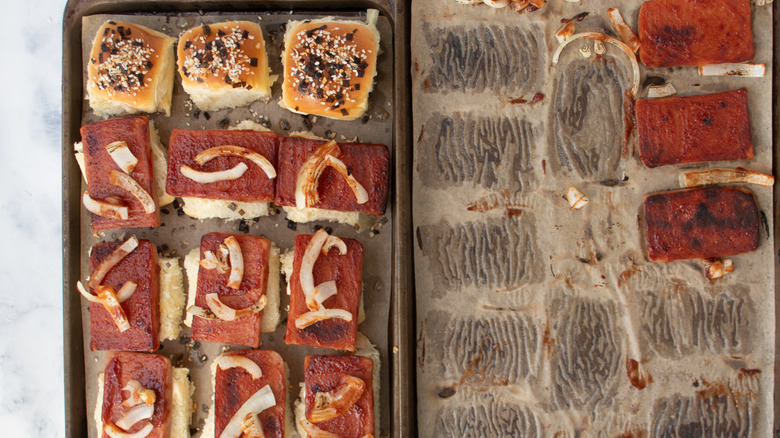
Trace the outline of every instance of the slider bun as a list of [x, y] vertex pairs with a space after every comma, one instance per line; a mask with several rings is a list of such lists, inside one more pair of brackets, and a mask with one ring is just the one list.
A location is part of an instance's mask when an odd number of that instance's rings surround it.
[[212, 111], [243, 106], [260, 99], [268, 99], [271, 95], [271, 85], [274, 81], [270, 74], [262, 30], [258, 24], [246, 21], [229, 21], [225, 22], [198, 26], [190, 29], [180, 36], [177, 49], [178, 69], [184, 90], [189, 94], [191, 99], [200, 109]]
[[362, 116], [368, 108], [368, 96], [373, 86], [380, 37], [375, 25], [378, 14], [377, 10], [368, 10], [367, 24], [355, 21], [339, 20], [329, 17], [317, 20], [288, 22], [285, 38], [285, 50], [282, 56], [284, 67], [284, 80], [280, 105], [296, 113], [316, 115], [335, 119], [352, 120]]
[[87, 92], [90, 105], [96, 114], [104, 117], [125, 114], [163, 112], [170, 115], [174, 67], [174, 38], [140, 25], [117, 21], [108, 21], [99, 28], [94, 40], [87, 65]]

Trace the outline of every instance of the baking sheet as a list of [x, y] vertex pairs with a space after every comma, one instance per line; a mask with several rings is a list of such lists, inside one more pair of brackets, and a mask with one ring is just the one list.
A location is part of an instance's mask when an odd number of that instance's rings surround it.
[[[413, 176], [418, 349], [417, 353], [418, 429], [420, 436], [766, 436], [772, 435], [775, 340], [773, 188], [751, 186], [762, 214], [761, 239], [757, 252], [733, 257], [735, 272], [711, 283], [704, 278], [702, 261], [650, 262], [644, 247], [642, 200], [646, 194], [679, 188], [678, 173], [684, 169], [740, 166], [772, 174], [772, 7], [753, 6], [756, 62], [767, 64], [764, 78], [699, 77], [695, 68], [648, 69], [640, 64], [642, 84], [650, 75], [666, 78], [683, 96], [747, 87], [755, 154], [753, 161], [644, 168], [633, 136], [627, 157], [621, 154], [623, 130], [622, 93], [630, 86], [631, 74], [627, 58], [608, 45], [606, 62], [583, 59], [576, 42], [565, 50], [557, 67], [550, 64], [561, 19], [588, 12], [588, 17], [575, 24], [578, 31], [611, 30], [606, 11], [615, 3], [597, 0], [578, 3], [549, 1], [542, 10], [520, 16], [508, 9], [460, 5], [452, 0], [432, 0], [412, 5], [412, 78], [415, 151]], [[582, 210], [572, 211], [561, 195], [573, 184], [591, 200]], [[641, 1], [631, 0], [618, 5], [627, 23], [635, 30]], [[530, 103], [539, 92], [543, 100]]]
[[[248, 221], [197, 220], [181, 214], [171, 205], [161, 209], [163, 225], [156, 229], [111, 231], [94, 235], [89, 224], [89, 213], [81, 209], [81, 279], [88, 275], [88, 249], [97, 241], [123, 239], [133, 234], [156, 244], [161, 255], [174, 255], [183, 258], [191, 249], [198, 248], [202, 234], [215, 231], [243, 232], [268, 238], [283, 250], [292, 249], [295, 234], [313, 233], [317, 226], [329, 226], [337, 236], [357, 239], [364, 245], [363, 276], [366, 321], [358, 327], [377, 347], [381, 355], [380, 426], [382, 436], [389, 434], [391, 422], [389, 349], [390, 308], [393, 268], [390, 262], [393, 255], [393, 212], [395, 208], [392, 193], [385, 218], [362, 220], [360, 232], [348, 226], [326, 223], [298, 224], [295, 230], [289, 228], [283, 213]], [[171, 128], [196, 129], [215, 129], [231, 126], [248, 119], [264, 124], [281, 135], [308, 130], [322, 137], [335, 137], [336, 141], [354, 140], [387, 145], [393, 156], [394, 142], [394, 63], [392, 26], [386, 17], [380, 16], [377, 25], [381, 38], [375, 87], [369, 97], [368, 117], [349, 122], [307, 118], [280, 108], [277, 102], [281, 96], [281, 77], [272, 88], [273, 98], [267, 102], [255, 102], [247, 108], [196, 113], [187, 103], [187, 98], [176, 75], [171, 118], [158, 114], [151, 115], [165, 147]], [[281, 14], [257, 13], [143, 15], [97, 15], [84, 17], [82, 23], [82, 50], [86, 59], [93, 38], [98, 27], [106, 20], [113, 19], [138, 23], [174, 36], [196, 25], [235, 19], [258, 21], [263, 29], [272, 74], [282, 73], [280, 55], [286, 21], [328, 16], [290, 12]], [[212, 360], [223, 351], [223, 345], [189, 341], [190, 330], [185, 327], [179, 340], [164, 342], [158, 353], [172, 358], [175, 366], [186, 366], [196, 387], [195, 401], [197, 405], [191, 428], [199, 431], [206, 416], [212, 393], [209, 366]], [[298, 394], [298, 382], [302, 381], [303, 361], [308, 354], [335, 354], [334, 350], [285, 345], [283, 341], [286, 319], [283, 311], [283, 320], [275, 333], [263, 333], [261, 349], [271, 349], [280, 353], [291, 369], [289, 400], [294, 401]], [[96, 436], [91, 414], [95, 404], [95, 381], [104, 364], [105, 352], [91, 352], [89, 346], [89, 316], [87, 303], [82, 303], [82, 314], [86, 387], [86, 408], [89, 419], [89, 437]], [[87, 123], [99, 120], [84, 101], [82, 121]], [[288, 297], [282, 293], [282, 310], [287, 309]], [[339, 13], [352, 18], [365, 14]]]

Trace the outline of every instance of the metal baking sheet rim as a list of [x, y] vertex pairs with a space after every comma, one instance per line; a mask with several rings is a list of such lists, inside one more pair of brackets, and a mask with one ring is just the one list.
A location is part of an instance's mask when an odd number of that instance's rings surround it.
[[75, 281], [79, 278], [80, 212], [80, 173], [74, 160], [70, 160], [70, 147], [78, 137], [83, 103], [81, 40], [81, 18], [86, 15], [112, 13], [121, 14], [151, 12], [213, 12], [282, 11], [293, 9], [312, 11], [364, 10], [369, 7], [376, 8], [391, 21], [394, 34], [394, 143], [394, 173], [393, 186], [394, 208], [393, 263], [389, 337], [393, 352], [388, 363], [391, 373], [391, 437], [412, 436], [416, 435], [414, 380], [414, 312], [411, 213], [411, 151], [404, 146], [411, 144], [411, 124], [409, 74], [409, 26], [407, 2], [389, 0], [355, 1], [295, 0], [265, 2], [261, 5], [253, 2], [200, 2], [188, 0], [142, 1], [69, 0], [64, 10], [63, 29], [62, 183], [63, 191], [62, 231], [63, 263], [63, 326], [64, 360], [65, 431], [67, 437], [87, 436], [87, 422], [83, 338], [80, 297], [75, 288]]

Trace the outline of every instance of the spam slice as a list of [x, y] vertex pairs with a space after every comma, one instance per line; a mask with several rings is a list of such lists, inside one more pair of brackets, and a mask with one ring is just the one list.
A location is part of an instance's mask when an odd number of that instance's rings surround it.
[[305, 418], [297, 419], [302, 436], [307, 437], [323, 436], [322, 431], [337, 437], [359, 437], [372, 436], [375, 432], [374, 422], [373, 363], [369, 357], [346, 355], [342, 356], [306, 356], [304, 374], [305, 387], [304, 394]]
[[[251, 130], [214, 130], [194, 131], [175, 129], [171, 133], [169, 149], [168, 174], [166, 184], [167, 192], [174, 196], [185, 197], [185, 212], [196, 217], [200, 217], [197, 212], [191, 213], [187, 208], [188, 199], [196, 198], [210, 200], [240, 203], [267, 203], [274, 200], [277, 166], [277, 135], [272, 132], [262, 132]], [[232, 175], [224, 174], [233, 171]]]
[[[90, 329], [91, 349], [98, 350], [152, 351], [159, 348], [160, 315], [159, 306], [159, 267], [156, 246], [147, 240], [140, 240], [137, 247], [126, 255], [106, 273], [100, 285], [110, 287], [115, 291], [120, 291], [126, 282], [134, 282], [136, 286], [135, 291], [127, 299], [120, 303], [126, 317], [129, 327], [123, 331], [103, 304], [96, 302], [90, 302]], [[93, 279], [99, 270], [99, 266], [108, 259], [124, 242], [101, 242], [93, 246], [90, 256], [90, 272]], [[91, 293], [98, 296], [97, 288], [90, 287]]]
[[[266, 291], [268, 285], [271, 242], [264, 238], [250, 235], [221, 233], [208, 233], [201, 238], [200, 257], [194, 306], [189, 307], [188, 312], [194, 314], [192, 321], [192, 338], [196, 340], [219, 343], [242, 345], [257, 348], [261, 341], [261, 322], [263, 310], [267, 302]], [[236, 274], [241, 263], [241, 275]]]
[[102, 405], [99, 416], [98, 429], [102, 438], [120, 436], [124, 433], [139, 436], [162, 438], [171, 436], [171, 431], [173, 404], [173, 369], [169, 359], [155, 354], [124, 352], [115, 352], [107, 357], [103, 375], [102, 396]]
[[[280, 139], [279, 148], [279, 173], [275, 203], [284, 207], [290, 220], [292, 211], [313, 209], [343, 212], [356, 212], [380, 216], [384, 214], [387, 204], [389, 181], [389, 151], [385, 145], [376, 144], [338, 143], [327, 153], [322, 152], [331, 142], [298, 137], [285, 137]], [[341, 174], [334, 166], [326, 165], [314, 187], [317, 193], [318, 200], [303, 207], [297, 205], [296, 200], [299, 178], [305, 178], [307, 166], [315, 164], [312, 160], [316, 152], [321, 159], [328, 156], [341, 160], [347, 171]], [[364, 189], [366, 197], [361, 203], [351, 182], [350, 178]]]
[[752, 192], [747, 189], [735, 187], [706, 187], [653, 194], [646, 197], [644, 203], [646, 236], [649, 258], [654, 261], [667, 262], [684, 259], [709, 259], [747, 253], [755, 250], [759, 243], [759, 216], [758, 207]]
[[145, 115], [106, 120], [85, 125], [81, 128], [85, 178], [87, 182], [87, 193], [84, 198], [85, 205], [92, 213], [92, 223], [94, 231], [102, 231], [116, 229], [154, 227], [159, 226], [160, 222], [157, 195], [154, 189], [154, 174], [151, 155], [149, 118]]
[[[268, 350], [244, 350], [222, 354], [217, 358], [216, 365], [214, 399], [214, 438], [219, 437], [227, 430], [227, 436], [238, 436], [229, 433], [236, 428], [234, 422], [246, 419], [244, 418], [233, 418], [242, 414], [246, 417], [248, 413], [257, 414], [258, 424], [266, 438], [284, 438], [291, 431], [287, 431], [287, 389], [286, 384], [287, 380], [284, 361], [278, 353]], [[262, 391], [272, 394], [269, 402], [261, 406], [248, 409], [244, 407], [251, 398], [263, 396]]]
[[754, 58], [753, 35], [751, 24], [751, 9], [749, 0], [652, 0], [643, 3], [640, 9], [638, 21], [638, 34], [641, 44], [640, 54], [642, 62], [649, 67], [693, 66], [711, 64], [748, 62]]
[[[355, 351], [358, 319], [358, 312], [362, 290], [362, 270], [363, 248], [361, 243], [352, 239], [339, 239], [320, 229], [313, 235], [297, 235], [295, 239], [293, 269], [293, 275], [289, 279], [291, 296], [285, 338], [286, 343], [351, 351]], [[333, 294], [320, 296], [316, 289], [325, 289], [329, 283], [333, 286]], [[312, 256], [317, 257], [311, 265]]]
[[754, 157], [748, 109], [748, 99], [747, 90], [743, 88], [719, 93], [681, 97], [674, 96], [656, 99], [641, 99], [636, 102], [636, 116], [641, 158], [645, 165], [652, 168], [663, 165], [728, 160], [746, 160]]

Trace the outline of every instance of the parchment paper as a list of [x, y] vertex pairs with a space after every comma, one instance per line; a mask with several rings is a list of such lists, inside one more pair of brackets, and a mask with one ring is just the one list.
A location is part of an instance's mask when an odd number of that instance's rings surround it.
[[[460, 5], [453, 0], [433, 0], [412, 3], [412, 62], [415, 153], [414, 208], [418, 349], [418, 412], [420, 436], [635, 436], [770, 436], [772, 429], [775, 327], [772, 188], [752, 186], [762, 214], [760, 247], [754, 253], [732, 257], [735, 272], [710, 283], [705, 277], [703, 261], [649, 262], [645, 246], [642, 201], [646, 194], [679, 188], [678, 172], [688, 168], [742, 167], [772, 173], [771, 126], [772, 17], [770, 7], [753, 6], [756, 62], [766, 64], [768, 74], [764, 78], [699, 77], [695, 68], [641, 69], [642, 83], [649, 76], [664, 77], [684, 96], [747, 87], [755, 155], [754, 160], [645, 169], [639, 158], [634, 134], [626, 158], [621, 153], [623, 130], [623, 91], [630, 87], [631, 73], [627, 57], [608, 44], [606, 62], [583, 59], [578, 41], [566, 48], [557, 67], [550, 64], [561, 19], [589, 11], [587, 19], [576, 23], [577, 32], [599, 30], [612, 34], [606, 8], [619, 7], [627, 23], [635, 30], [641, 1], [549, 1], [542, 10], [521, 16], [508, 9]], [[571, 211], [562, 194], [572, 184], [591, 200], [582, 210]], [[537, 92], [545, 96], [539, 103], [530, 103]]]
[[[281, 108], [277, 103], [281, 96], [281, 54], [285, 25], [290, 20], [320, 18], [326, 15], [303, 15], [291, 12], [278, 14], [256, 13], [222, 15], [216, 14], [179, 14], [148, 16], [97, 15], [83, 18], [82, 49], [86, 60], [97, 28], [105, 21], [113, 19], [141, 24], [175, 37], [193, 26], [235, 19], [259, 22], [263, 29], [271, 72], [280, 76], [272, 87], [272, 98], [267, 102], [255, 102], [247, 107], [203, 113], [196, 118], [176, 72], [171, 118], [157, 113], [151, 116], [159, 130], [161, 141], [166, 149], [171, 129], [218, 129], [233, 126], [246, 119], [265, 124], [281, 136], [296, 131], [310, 131], [321, 137], [335, 136], [336, 142], [357, 139], [364, 142], [386, 144], [393, 152], [393, 54], [391, 25], [385, 17], [380, 17], [377, 24], [381, 37], [375, 88], [370, 95], [367, 117], [353, 121], [336, 121], [323, 118], [307, 118]], [[393, 204], [391, 200], [384, 218], [361, 220], [362, 231], [358, 232], [349, 226], [318, 222], [297, 225], [297, 230], [290, 229], [281, 209], [274, 215], [245, 223], [215, 219], [200, 221], [178, 213], [172, 205], [163, 208], [161, 216], [162, 226], [155, 229], [122, 230], [93, 235], [89, 213], [82, 209], [82, 279], [87, 278], [89, 265], [88, 249], [98, 241], [124, 239], [134, 234], [140, 239], [147, 239], [157, 244], [160, 255], [184, 257], [191, 249], [199, 248], [201, 236], [208, 232], [243, 232], [268, 238], [284, 251], [293, 248], [295, 234], [313, 233], [316, 225], [330, 227], [337, 236], [358, 239], [364, 246], [363, 279], [366, 320], [357, 328], [377, 346], [381, 356], [381, 388], [379, 397], [374, 399], [381, 405], [380, 425], [383, 436], [387, 434], [390, 419], [388, 349], [389, 310], [391, 285], [392, 223]], [[190, 329], [185, 327], [178, 341], [165, 341], [157, 353], [170, 357], [176, 366], [188, 368], [196, 389], [194, 399], [197, 405], [192, 424], [193, 436], [198, 438], [211, 401], [210, 363], [223, 351], [223, 344], [189, 341]], [[289, 297], [281, 292], [282, 320], [275, 333], [263, 333], [261, 348], [278, 351], [290, 368], [288, 399], [291, 405], [298, 396], [299, 382], [303, 382], [303, 361], [307, 354], [339, 354], [334, 350], [288, 345], [283, 342]], [[95, 407], [97, 375], [103, 370], [105, 353], [90, 351], [88, 305], [83, 299], [82, 313], [83, 318], [87, 391], [87, 412], [91, 415]], [[83, 124], [99, 120], [84, 101]], [[89, 437], [95, 437], [94, 421], [90, 415]], [[290, 436], [298, 436], [293, 430]]]

